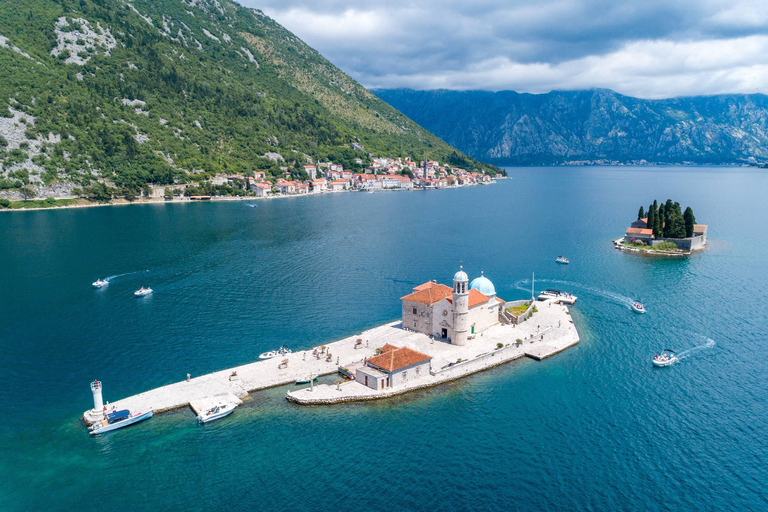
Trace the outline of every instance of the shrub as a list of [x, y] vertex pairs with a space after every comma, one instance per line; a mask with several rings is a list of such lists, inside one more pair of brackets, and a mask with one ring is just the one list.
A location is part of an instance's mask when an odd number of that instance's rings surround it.
[[499, 344], [498, 342], [496, 346], [497, 348], [498, 349], [504, 348], [503, 347], [503, 343], [499, 342]]
[[10, 206], [10, 202], [9, 200], [4, 198], [0, 198], [0, 207], [5, 208], [9, 208]]
[[670, 241], [665, 240], [653, 247], [656, 249], [666, 251], [674, 251], [678, 250], [678, 248], [676, 244]]
[[45, 199], [45, 203], [48, 205], [55, 205], [56, 203], [56, 199], [53, 197], [49, 197]]

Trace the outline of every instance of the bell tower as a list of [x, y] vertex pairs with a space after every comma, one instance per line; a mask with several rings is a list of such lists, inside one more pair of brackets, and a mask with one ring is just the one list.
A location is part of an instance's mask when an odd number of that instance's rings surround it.
[[468, 275], [464, 272], [462, 266], [454, 276], [453, 281], [453, 291], [452, 295], [453, 303], [453, 334], [451, 343], [457, 345], [466, 345], [467, 341], [468, 323]]

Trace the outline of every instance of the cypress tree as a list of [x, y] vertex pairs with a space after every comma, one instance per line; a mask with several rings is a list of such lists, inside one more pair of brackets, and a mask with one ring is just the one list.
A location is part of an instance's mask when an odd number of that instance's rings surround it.
[[645, 217], [644, 209], [642, 205], [641, 204], [638, 214], [638, 220], [640, 220]]
[[665, 236], [664, 232], [666, 217], [666, 213], [665, 204], [663, 203], [659, 205], [658, 212], [656, 219], [656, 225], [658, 226], [658, 230], [661, 236]]
[[655, 217], [656, 213], [653, 208], [653, 204], [649, 206], [647, 221], [647, 225], [646, 227], [653, 230], [655, 236]]
[[658, 219], [658, 205], [655, 199], [653, 203], [650, 207], [653, 217], [653, 222], [651, 223], [649, 217], [649, 227], [653, 230], [653, 234], [656, 238], [660, 236], [659, 224]]
[[685, 222], [682, 215], [676, 212], [673, 212], [668, 223], [668, 230], [664, 230], [669, 234], [665, 235], [670, 238], [684, 238], [686, 235], [686, 227]]
[[693, 232], [694, 226], [696, 222], [695, 217], [691, 208], [692, 207], [687, 207], [683, 215], [684, 219], [686, 237], [693, 237]]

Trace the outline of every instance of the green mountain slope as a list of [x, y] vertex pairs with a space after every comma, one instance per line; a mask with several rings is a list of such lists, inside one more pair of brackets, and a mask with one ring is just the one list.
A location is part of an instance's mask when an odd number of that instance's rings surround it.
[[768, 160], [768, 96], [738, 94], [650, 100], [629, 97], [607, 90], [555, 91], [545, 94], [523, 94], [510, 91], [493, 92], [475, 91], [418, 91], [398, 89], [374, 91], [382, 98], [440, 137], [476, 158], [499, 165], [553, 164], [577, 161], [588, 162], [605, 161], [627, 163], [637, 162], [714, 164], [727, 163], [764, 162]]
[[24, 183], [85, 185], [97, 180], [135, 191], [148, 182], [165, 183], [192, 181], [219, 173], [249, 172], [258, 168], [274, 175], [282, 174], [278, 166], [298, 167], [308, 158], [350, 162], [364, 154], [349, 147], [357, 142], [374, 155], [424, 157], [444, 161], [451, 157], [466, 168], [493, 169], [464, 156], [374, 96], [285, 29], [260, 12], [226, 0], [29, 0], [0, 3], [0, 189]]

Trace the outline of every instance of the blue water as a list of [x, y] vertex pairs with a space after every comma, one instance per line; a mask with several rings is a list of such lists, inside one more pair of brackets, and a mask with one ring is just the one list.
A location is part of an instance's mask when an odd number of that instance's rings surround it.
[[[0, 214], [0, 510], [71, 510], [104, 506], [108, 510], [312, 510], [768, 510], [768, 406], [768, 302], [767, 173], [748, 168], [588, 168], [510, 168], [511, 179], [492, 186], [425, 192], [334, 195], [242, 203], [166, 204]], [[534, 270], [538, 288], [564, 288], [580, 297], [573, 313], [583, 340], [578, 346], [544, 362], [520, 361], [440, 387], [381, 402], [304, 408], [285, 402], [286, 387], [259, 392], [230, 418], [204, 427], [197, 426], [189, 409], [160, 415], [140, 425], [93, 439], [78, 420], [92, 403], [88, 382], [102, 379], [107, 401], [196, 375], [252, 361], [260, 352], [285, 344], [301, 350], [398, 318], [401, 296], [426, 279], [449, 282], [461, 261], [472, 278], [484, 270], [503, 299], [526, 298]], [[709, 248], [685, 259], [656, 259], [617, 252], [610, 244], [653, 198], [693, 206], [698, 222], [710, 225]], [[666, 369], [652, 369], [650, 357], [665, 347], [684, 353], [682, 363]], [[636, 297], [646, 302], [647, 315], [632, 314], [628, 302]], [[154, 296], [138, 301], [131, 293], [141, 285], [154, 287]], [[108, 288], [93, 291], [91, 281], [114, 275]], [[571, 258], [568, 267], [553, 262], [560, 253]]]

